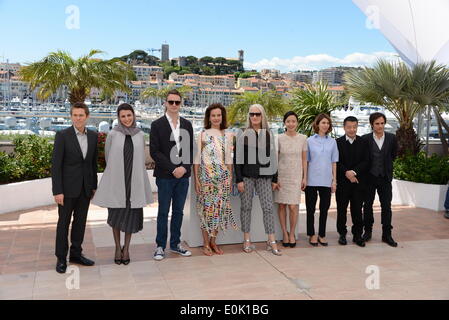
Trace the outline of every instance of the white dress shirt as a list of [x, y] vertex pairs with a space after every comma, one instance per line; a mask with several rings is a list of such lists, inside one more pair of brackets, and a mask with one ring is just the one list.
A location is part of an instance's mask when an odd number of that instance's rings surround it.
[[356, 137], [352, 138], [351, 138], [346, 135], [345, 134], [346, 140], [347, 142], [348, 140], [350, 144], [353, 144], [354, 140], [355, 142]]
[[84, 159], [86, 158], [88, 147], [87, 132], [85, 127], [84, 132], [81, 132], [77, 130], [75, 126], [73, 126], [78, 141], [82, 152], [83, 158]]
[[175, 127], [173, 123], [173, 119], [167, 114], [169, 113], [165, 113], [166, 116], [168, 120], [173, 134], [178, 152], [180, 151], [180, 138], [179, 140], [180, 134], [180, 118], [178, 115], [178, 119], [176, 127]]
[[374, 132], [373, 135], [374, 140], [378, 146], [379, 148], [379, 150], [381, 150], [385, 139], [385, 133], [383, 134], [381, 138], [377, 138], [376, 134]]
[[[346, 135], [345, 134], [346, 140], [347, 141], [351, 144], [353, 144], [354, 140], [355, 142], [356, 137], [352, 138], [349, 137]], [[353, 170], [348, 170], [352, 172], [353, 172], [356, 177], [357, 173]]]

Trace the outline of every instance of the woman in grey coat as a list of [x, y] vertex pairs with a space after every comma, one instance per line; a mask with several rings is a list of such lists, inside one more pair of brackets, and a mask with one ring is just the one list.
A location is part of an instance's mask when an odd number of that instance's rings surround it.
[[[133, 108], [128, 103], [120, 104], [117, 110], [118, 125], [111, 130], [107, 137], [105, 145], [105, 152], [106, 168], [92, 202], [99, 206], [108, 208], [108, 224], [112, 227], [116, 247], [114, 260], [116, 264], [130, 264], [129, 247], [132, 233], [139, 232], [143, 227], [143, 207], [152, 202], [152, 194], [150, 184], [145, 165], [145, 156], [144, 149], [145, 145], [143, 132], [136, 127], [136, 120]], [[125, 233], [125, 241], [121, 249], [120, 236], [121, 231]]]

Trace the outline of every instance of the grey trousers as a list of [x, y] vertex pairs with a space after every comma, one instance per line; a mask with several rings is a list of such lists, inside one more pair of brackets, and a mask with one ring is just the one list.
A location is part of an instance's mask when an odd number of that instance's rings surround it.
[[275, 232], [274, 226], [273, 203], [273, 196], [271, 182], [271, 178], [251, 178], [243, 177], [244, 187], [244, 191], [241, 195], [241, 230], [246, 233], [250, 232], [251, 219], [252, 203], [255, 190], [258, 194], [263, 214], [263, 219], [265, 231], [266, 234], [274, 234]]

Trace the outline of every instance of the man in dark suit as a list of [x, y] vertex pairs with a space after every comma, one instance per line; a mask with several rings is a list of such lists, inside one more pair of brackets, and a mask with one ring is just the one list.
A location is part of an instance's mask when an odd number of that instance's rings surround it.
[[155, 163], [154, 175], [158, 189], [158, 202], [157, 235], [156, 239], [157, 247], [153, 257], [157, 261], [164, 259], [167, 240], [168, 215], [171, 203], [172, 205], [172, 211], [170, 227], [170, 250], [175, 253], [185, 256], [190, 256], [191, 252], [183, 248], [180, 244], [180, 239], [184, 205], [186, 200], [189, 184], [189, 178], [191, 174], [191, 166], [193, 162], [193, 131], [192, 124], [187, 120], [179, 116], [179, 111], [181, 106], [182, 100], [181, 94], [176, 90], [171, 90], [168, 94], [165, 102], [166, 112], [164, 116], [158, 119], [151, 124], [150, 138], [150, 154]]
[[352, 116], [348, 116], [343, 122], [345, 135], [337, 139], [337, 145], [339, 152], [339, 160], [337, 164], [337, 187], [336, 191], [337, 213], [337, 230], [340, 236], [338, 244], [347, 245], [346, 236], [347, 230], [346, 226], [347, 216], [347, 207], [350, 202], [351, 215], [353, 226], [352, 225], [353, 242], [364, 248], [365, 244], [362, 238], [363, 226], [362, 212], [363, 198], [365, 190], [366, 177], [369, 165], [368, 151], [366, 141], [357, 136], [358, 119]]
[[370, 115], [370, 122], [373, 132], [362, 137], [367, 141], [370, 161], [370, 166], [368, 175], [367, 194], [363, 208], [364, 214], [364, 233], [363, 238], [365, 242], [370, 240], [372, 236], [372, 227], [374, 223], [373, 210], [373, 206], [376, 190], [378, 194], [381, 205], [382, 241], [393, 247], [398, 247], [392, 236], [391, 232], [392, 228], [392, 212], [391, 208], [392, 194], [393, 164], [397, 154], [397, 141], [395, 135], [384, 131], [386, 120], [386, 116], [382, 113], [377, 112]]
[[93, 266], [95, 262], [82, 255], [82, 244], [84, 237], [88, 209], [90, 201], [97, 187], [97, 133], [86, 129], [86, 123], [89, 116], [89, 109], [82, 103], [75, 103], [71, 108], [70, 114], [73, 125], [67, 129], [57, 132], [55, 139], [52, 160], [52, 190], [55, 200], [58, 205], [58, 221], [56, 235], [56, 244], [55, 253], [57, 257], [56, 272], [65, 273], [67, 267], [68, 233], [73, 212], [73, 220], [71, 232], [70, 262], [88, 266]]

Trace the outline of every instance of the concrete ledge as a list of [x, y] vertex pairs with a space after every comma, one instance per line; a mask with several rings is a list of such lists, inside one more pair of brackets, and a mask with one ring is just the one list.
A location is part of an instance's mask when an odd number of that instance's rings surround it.
[[[196, 193], [190, 179], [189, 190], [184, 210], [184, 218], [182, 226], [182, 240], [185, 240], [190, 247], [198, 247], [203, 245], [203, 239], [200, 224], [200, 218], [197, 211], [196, 202]], [[239, 229], [235, 230], [231, 227], [225, 232], [219, 231], [217, 239], [217, 244], [241, 244], [243, 241], [243, 233], [240, 229], [241, 224], [240, 219], [240, 197], [238, 193], [236, 183], [233, 187], [234, 192], [231, 197], [231, 206], [236, 223]], [[261, 206], [257, 194], [253, 199], [253, 205], [251, 217], [251, 229], [250, 233], [252, 242], [266, 242], [267, 240], [263, 223], [263, 215]], [[283, 236], [278, 216], [278, 205], [275, 203], [273, 207], [273, 212], [275, 224], [275, 234], [276, 240], [281, 240]], [[299, 216], [295, 234], [298, 235], [300, 227], [306, 227], [304, 222]], [[332, 230], [336, 227], [331, 225], [328, 220], [328, 231]], [[278, 248], [282, 249], [282, 245], [278, 243]]]
[[420, 208], [424, 208], [436, 211], [444, 211], [444, 202], [446, 193], [448, 186], [446, 185], [438, 185], [418, 183], [400, 180], [393, 179], [392, 183], [393, 197], [392, 204], [408, 205]]

